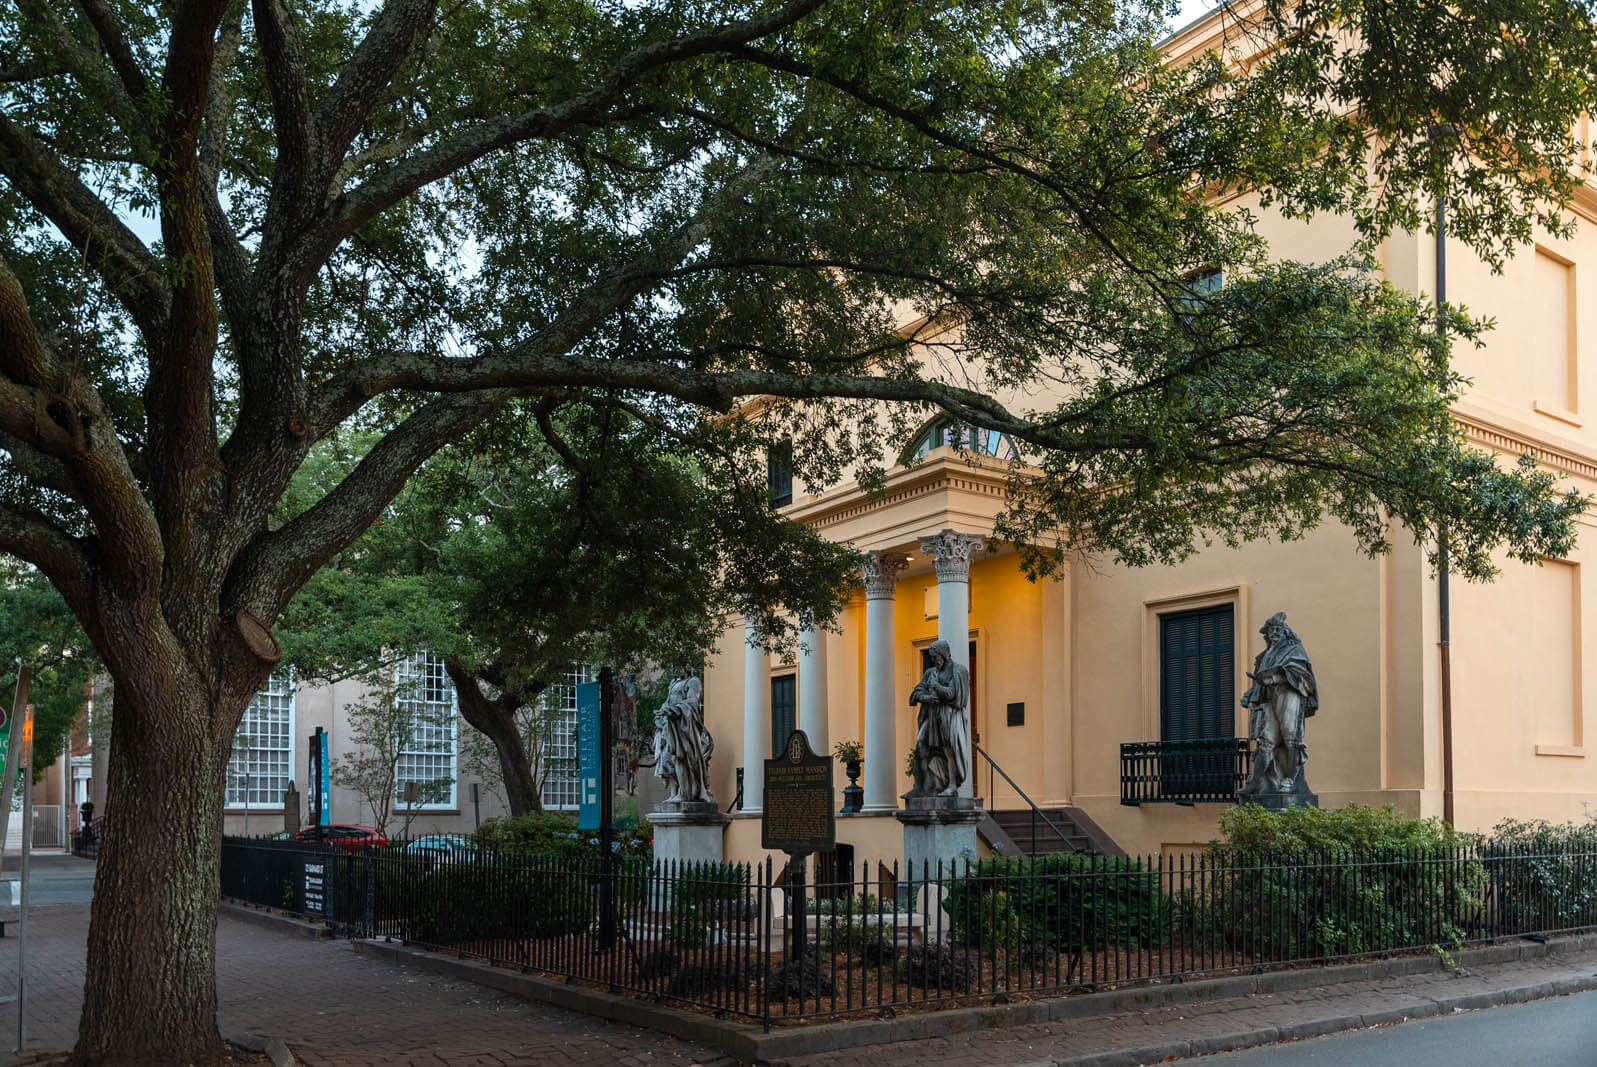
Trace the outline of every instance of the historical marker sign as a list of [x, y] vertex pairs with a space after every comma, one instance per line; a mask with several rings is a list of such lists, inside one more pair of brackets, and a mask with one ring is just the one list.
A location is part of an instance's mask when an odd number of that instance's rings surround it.
[[795, 730], [789, 736], [780, 756], [764, 761], [764, 808], [762, 818], [762, 847], [797, 854], [831, 851], [835, 846], [833, 758], [813, 753], [803, 730]]

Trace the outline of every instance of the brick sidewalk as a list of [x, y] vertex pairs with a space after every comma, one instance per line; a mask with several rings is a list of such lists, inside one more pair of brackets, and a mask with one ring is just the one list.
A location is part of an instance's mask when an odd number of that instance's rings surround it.
[[[224, 1035], [248, 1033], [284, 1038], [302, 1064], [346, 1066], [422, 1064], [467, 1067], [593, 1063], [626, 1065], [727, 1063], [729, 1058], [711, 1048], [545, 1006], [529, 1004], [489, 990], [360, 957], [343, 940], [323, 940], [269, 928], [224, 914], [217, 929], [219, 1024]], [[28, 1051], [66, 1050], [74, 1043], [81, 1004], [87, 905], [60, 905], [32, 911], [28, 954]], [[0, 996], [15, 993], [17, 941], [10, 936], [0, 941]], [[10, 1049], [15, 1043], [15, 1001], [0, 1004], [0, 1048]], [[0, 1063], [15, 1062], [9, 1051], [0, 1054]]]

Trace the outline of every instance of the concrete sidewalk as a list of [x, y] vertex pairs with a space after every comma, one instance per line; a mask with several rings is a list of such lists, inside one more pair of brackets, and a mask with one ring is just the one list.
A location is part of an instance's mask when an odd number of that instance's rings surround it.
[[[1458, 954], [1458, 971], [1431, 957], [1124, 990], [995, 1008], [903, 1015], [893, 1021], [806, 1026], [803, 1048], [777, 1030], [764, 1039], [758, 1027], [744, 1027], [756, 1055], [795, 1067], [853, 1067], [866, 1060], [876, 1067], [1072, 1064], [1101, 1066], [1137, 1064], [1597, 988], [1597, 937], [1543, 944], [1515, 941]], [[463, 961], [405, 951], [358, 951], [355, 943], [307, 936], [300, 926], [224, 912], [218, 927], [219, 1025], [226, 1036], [252, 1034], [285, 1040], [300, 1063], [316, 1065], [417, 1064], [483, 1065], [587, 1063], [646, 1064], [732, 1064], [724, 1048], [702, 1038], [672, 1036], [516, 997], [471, 981], [481, 973]], [[84, 902], [40, 907], [32, 916], [29, 949], [28, 1059], [73, 1045], [80, 1008], [88, 908]], [[0, 939], [0, 1048], [15, 1039], [16, 939]], [[87, 862], [62, 856], [43, 872], [67, 885], [93, 869]], [[715, 1020], [692, 1015], [682, 1033], [707, 1035]]]

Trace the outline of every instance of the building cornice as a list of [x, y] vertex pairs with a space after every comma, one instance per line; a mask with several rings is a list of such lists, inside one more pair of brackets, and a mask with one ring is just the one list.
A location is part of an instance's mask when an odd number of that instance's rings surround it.
[[1518, 455], [1529, 453], [1541, 464], [1551, 469], [1597, 482], [1597, 455], [1570, 443], [1553, 443], [1542, 437], [1528, 433], [1523, 428], [1493, 417], [1477, 408], [1462, 409], [1454, 407], [1453, 418], [1463, 428], [1469, 441], [1507, 454]]
[[915, 500], [941, 493], [979, 497], [1001, 507], [1013, 468], [1008, 462], [981, 457], [964, 457], [949, 450], [945, 455], [925, 459], [915, 466], [890, 473], [881, 492], [869, 493], [854, 481], [783, 509], [784, 516], [820, 531], [857, 519], [874, 512], [884, 511]]

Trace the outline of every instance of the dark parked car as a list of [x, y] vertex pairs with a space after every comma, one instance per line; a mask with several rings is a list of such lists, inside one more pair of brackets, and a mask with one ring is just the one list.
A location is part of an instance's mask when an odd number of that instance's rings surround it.
[[294, 835], [295, 840], [314, 844], [318, 843], [330, 845], [345, 851], [356, 852], [372, 846], [386, 846], [389, 842], [382, 832], [372, 827], [355, 824], [331, 824], [323, 826], [312, 826], [304, 828]]

